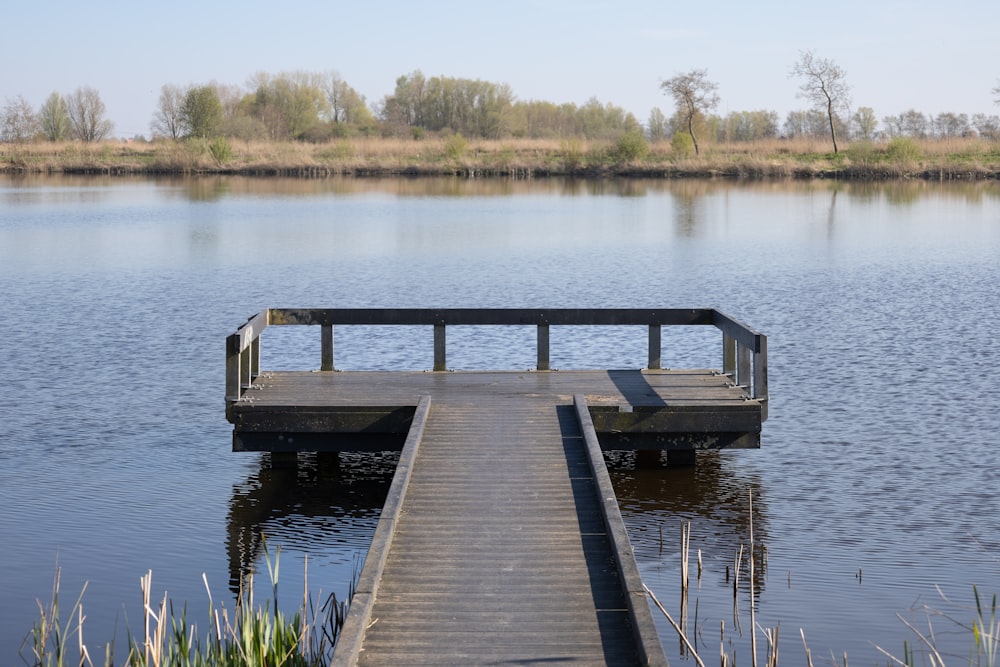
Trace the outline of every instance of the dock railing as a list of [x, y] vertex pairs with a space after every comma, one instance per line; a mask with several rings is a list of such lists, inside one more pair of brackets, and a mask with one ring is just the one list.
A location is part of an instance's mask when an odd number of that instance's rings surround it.
[[256, 314], [227, 338], [226, 387], [226, 402], [238, 401], [260, 372], [260, 334], [270, 325], [311, 325], [320, 327], [320, 371], [334, 371], [334, 325], [424, 325], [433, 327], [434, 345], [433, 371], [446, 371], [446, 330], [448, 326], [489, 325], [533, 325], [537, 327], [537, 371], [548, 371], [550, 355], [549, 332], [551, 326], [612, 325], [638, 325], [648, 327], [648, 369], [661, 369], [661, 335], [663, 326], [707, 325], [716, 327], [722, 334], [722, 372], [731, 377], [733, 384], [744, 388], [747, 398], [761, 402], [762, 417], [766, 419], [768, 394], [767, 365], [767, 337], [743, 323], [715, 309], [423, 309], [305, 309], [271, 308]]

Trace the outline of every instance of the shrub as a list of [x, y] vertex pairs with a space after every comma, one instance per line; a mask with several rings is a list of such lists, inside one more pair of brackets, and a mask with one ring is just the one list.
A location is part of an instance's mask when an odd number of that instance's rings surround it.
[[221, 136], [213, 139], [209, 142], [208, 148], [209, 152], [216, 161], [220, 165], [229, 161], [232, 157], [232, 150], [226, 138]]
[[464, 154], [467, 148], [468, 143], [464, 137], [460, 134], [454, 134], [446, 139], [444, 147], [445, 156], [451, 159], [456, 160], [460, 159]]
[[685, 157], [691, 157], [694, 153], [694, 141], [690, 134], [685, 132], [677, 132], [672, 136], [671, 144], [673, 151], [679, 155]]
[[874, 144], [869, 140], [860, 140], [850, 144], [843, 152], [851, 162], [859, 166], [869, 167], [878, 162], [878, 152]]
[[910, 163], [918, 161], [922, 155], [921, 148], [915, 140], [909, 137], [896, 137], [890, 140], [886, 150], [886, 154], [889, 160], [894, 163]]
[[355, 151], [354, 147], [350, 142], [341, 140], [336, 142], [329, 148], [318, 153], [318, 157], [325, 160], [337, 161], [348, 160], [355, 157]]
[[573, 171], [577, 169], [583, 164], [584, 152], [581, 141], [577, 138], [570, 138], [561, 142], [560, 151], [564, 167], [568, 171]]
[[615, 144], [612, 151], [614, 161], [622, 163], [635, 161], [643, 158], [648, 154], [649, 148], [648, 143], [640, 130], [630, 130], [623, 135]]

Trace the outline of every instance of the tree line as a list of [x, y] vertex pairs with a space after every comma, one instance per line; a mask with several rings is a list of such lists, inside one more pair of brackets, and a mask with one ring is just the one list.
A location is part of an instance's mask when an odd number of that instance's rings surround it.
[[[874, 110], [864, 105], [852, 111], [846, 72], [832, 60], [818, 57], [811, 51], [802, 51], [790, 70], [789, 76], [799, 80], [799, 96], [811, 104], [810, 109], [790, 111], [780, 127], [778, 113], [770, 111], [733, 112], [722, 118], [711, 113], [718, 103], [717, 84], [709, 79], [706, 70], [696, 69], [662, 81], [659, 87], [675, 101], [676, 113], [668, 120], [659, 109], [654, 109], [647, 124], [649, 135], [658, 138], [689, 139], [695, 154], [699, 152], [698, 136], [708, 136], [720, 141], [751, 141], [768, 138], [826, 137], [830, 139], [834, 154], [839, 151], [841, 139], [848, 138], [870, 141], [882, 137], [942, 138], [979, 136], [1000, 141], [1000, 118], [996, 115], [943, 113], [933, 116], [911, 109], [896, 116], [883, 116], [881, 130]], [[1000, 106], [1000, 83], [991, 90]]]
[[[710, 80], [706, 70], [695, 69], [660, 82], [661, 89], [675, 104], [670, 116], [658, 107], [652, 109], [645, 125], [621, 107], [592, 98], [580, 104], [517, 99], [509, 85], [481, 80], [440, 76], [426, 77], [419, 69], [396, 78], [394, 91], [371, 104], [336, 72], [258, 72], [249, 78], [245, 87], [222, 84], [163, 85], [150, 125], [152, 138], [172, 139], [221, 137], [254, 140], [323, 142], [351, 136], [421, 137], [428, 133], [453, 133], [472, 138], [573, 138], [617, 140], [633, 134], [651, 141], [671, 140], [680, 145], [689, 142], [698, 154], [701, 141], [738, 142], [775, 138], [828, 137], [836, 153], [845, 138], [872, 140], [884, 136], [937, 137], [980, 136], [1000, 139], [1000, 116], [944, 112], [932, 117], [914, 109], [879, 120], [871, 107], [851, 108], [846, 73], [834, 62], [803, 51], [789, 73], [800, 81], [799, 94], [811, 108], [789, 112], [782, 122], [776, 111], [760, 110], [716, 114], [718, 84]], [[0, 141], [12, 142], [80, 140], [90, 142], [110, 138], [114, 127], [97, 90], [84, 86], [65, 96], [54, 91], [37, 110], [19, 95], [0, 108]], [[1000, 84], [993, 91], [1000, 105]]]

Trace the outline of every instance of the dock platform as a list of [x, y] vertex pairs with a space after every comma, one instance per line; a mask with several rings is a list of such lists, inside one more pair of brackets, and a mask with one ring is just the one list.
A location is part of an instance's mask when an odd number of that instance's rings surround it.
[[[668, 462], [693, 463], [699, 449], [760, 447], [761, 424], [767, 417], [766, 337], [715, 310], [332, 310], [269, 309], [255, 316], [227, 339], [227, 417], [234, 426], [233, 449], [294, 456], [299, 451], [401, 450], [400, 460], [334, 655], [334, 665], [543, 663], [666, 665], [601, 451], [606, 448], [666, 451]], [[373, 324], [431, 325], [434, 333], [434, 365], [431, 371], [334, 371], [333, 326]], [[549, 326], [638, 324], [648, 328], [649, 354], [644, 369], [549, 371]], [[457, 324], [537, 326], [537, 369], [447, 372], [445, 327]], [[268, 325], [319, 325], [320, 370], [278, 371], [260, 370], [260, 334]], [[660, 369], [661, 326], [712, 325], [722, 332], [720, 369]]]

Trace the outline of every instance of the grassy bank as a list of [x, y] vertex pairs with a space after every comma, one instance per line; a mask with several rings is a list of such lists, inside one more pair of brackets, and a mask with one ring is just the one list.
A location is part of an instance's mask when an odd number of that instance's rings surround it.
[[375, 138], [353, 138], [322, 144], [295, 142], [245, 142], [227, 139], [136, 142], [0, 144], [0, 173], [122, 174], [223, 174], [319, 177], [335, 176], [456, 175], [471, 177], [615, 176], [672, 177], [886, 179], [919, 178], [938, 180], [1000, 178], [1000, 142], [971, 138], [940, 140], [895, 139], [887, 142], [854, 142], [835, 155], [824, 141], [782, 140], [707, 145], [699, 157], [667, 143], [648, 143], [633, 136], [614, 143], [578, 140], [469, 140], [457, 135], [414, 140]]

